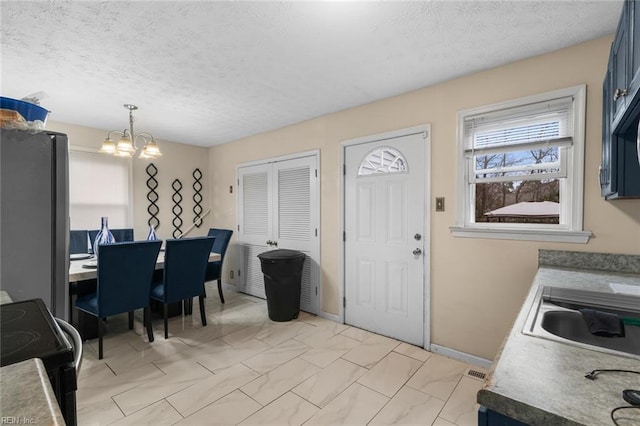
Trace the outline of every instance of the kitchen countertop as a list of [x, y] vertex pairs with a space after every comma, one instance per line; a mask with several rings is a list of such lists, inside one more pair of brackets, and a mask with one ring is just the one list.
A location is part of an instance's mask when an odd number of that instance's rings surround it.
[[3, 424], [34, 425], [64, 425], [65, 422], [50, 383], [45, 367], [39, 358], [33, 358], [28, 360], [0, 368], [0, 410], [2, 414]]
[[[490, 409], [531, 425], [613, 425], [609, 412], [616, 407], [630, 405], [622, 399], [622, 390], [627, 389], [640, 389], [640, 375], [625, 373], [602, 373], [593, 381], [583, 376], [594, 369], [619, 369], [640, 371], [640, 361], [633, 358], [607, 354], [533, 336], [526, 335], [521, 332], [540, 286], [551, 286], [600, 291], [611, 293], [610, 282], [640, 286], [640, 275], [633, 269], [633, 273], [623, 273], [541, 265], [538, 270], [532, 286], [520, 312], [493, 365], [489, 378], [477, 396], [478, 403]], [[624, 410], [615, 415], [634, 418], [630, 424], [640, 424], [640, 410]]]

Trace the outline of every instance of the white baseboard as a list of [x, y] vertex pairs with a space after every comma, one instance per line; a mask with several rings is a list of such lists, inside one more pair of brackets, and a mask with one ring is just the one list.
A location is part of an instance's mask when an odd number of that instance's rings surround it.
[[493, 362], [490, 360], [466, 353], [459, 351], [446, 347], [435, 344], [431, 344], [429, 350], [434, 353], [442, 355], [465, 362], [466, 363], [476, 365], [483, 368], [488, 369], [490, 368]]
[[339, 316], [324, 311], [320, 311], [318, 315], [320, 317], [333, 321], [337, 323], [342, 323]]

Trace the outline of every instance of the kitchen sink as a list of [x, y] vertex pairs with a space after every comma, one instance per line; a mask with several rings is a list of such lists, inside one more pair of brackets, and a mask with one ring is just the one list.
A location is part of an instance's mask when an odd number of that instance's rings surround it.
[[587, 308], [618, 315], [622, 318], [640, 318], [640, 297], [628, 295], [597, 292], [548, 286], [544, 286], [539, 289], [522, 331], [525, 334], [593, 350], [640, 359], [640, 325], [634, 325], [624, 324], [624, 337], [605, 337], [592, 334], [578, 309]]

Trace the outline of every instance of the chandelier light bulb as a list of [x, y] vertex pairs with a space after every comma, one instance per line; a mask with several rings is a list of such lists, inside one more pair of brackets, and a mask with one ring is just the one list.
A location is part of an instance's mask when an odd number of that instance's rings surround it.
[[102, 144], [101, 148], [99, 151], [100, 153], [109, 154], [115, 154], [116, 152], [116, 145], [111, 139], [107, 138], [106, 138]]

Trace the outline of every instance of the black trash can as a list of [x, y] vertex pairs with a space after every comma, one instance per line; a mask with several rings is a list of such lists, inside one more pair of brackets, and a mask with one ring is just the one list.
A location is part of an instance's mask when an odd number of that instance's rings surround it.
[[280, 322], [289, 321], [298, 317], [300, 306], [301, 282], [303, 265], [305, 258], [305, 254], [299, 251], [284, 249], [278, 249], [259, 254], [258, 256], [261, 262], [261, 268], [264, 275], [265, 290], [267, 301], [268, 313], [270, 320]]

